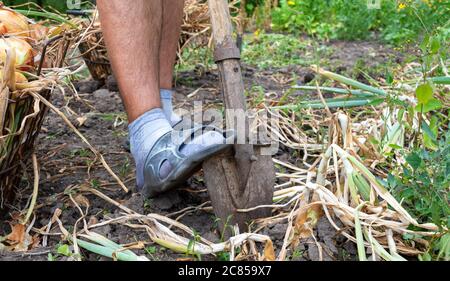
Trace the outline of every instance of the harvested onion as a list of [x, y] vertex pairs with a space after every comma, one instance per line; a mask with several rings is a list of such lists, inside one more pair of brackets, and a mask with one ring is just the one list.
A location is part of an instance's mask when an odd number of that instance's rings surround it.
[[6, 7], [0, 2], [0, 35], [6, 35], [4, 34], [19, 36], [29, 37], [30, 33], [30, 30], [27, 18], [21, 14], [14, 11]]
[[[20, 72], [15, 72], [15, 80], [16, 84], [25, 83], [29, 82], [28, 81], [28, 80], [25, 75]], [[3, 79], [3, 71], [0, 71], [0, 81], [4, 80]]]
[[14, 48], [16, 52], [16, 67], [20, 69], [28, 69], [34, 65], [34, 60], [33, 49], [31, 45], [26, 41], [22, 39], [10, 37], [11, 38], [0, 38], [0, 62], [5, 64], [6, 56], [6, 50], [10, 48]]

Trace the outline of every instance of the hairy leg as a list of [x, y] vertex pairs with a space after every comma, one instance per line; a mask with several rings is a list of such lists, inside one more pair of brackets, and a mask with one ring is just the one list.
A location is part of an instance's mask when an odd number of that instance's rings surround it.
[[98, 0], [97, 3], [100, 14], [100, 18], [109, 56], [114, 72], [119, 84], [121, 94], [128, 116], [130, 123], [149, 110], [161, 107], [159, 77], [160, 70], [159, 51], [161, 39], [163, 3], [168, 0], [135, 0], [131, 1], [115, 0]]
[[[170, 120], [175, 119], [163, 112], [160, 96], [160, 87], [172, 89], [172, 78], [178, 39], [182, 17], [183, 1], [179, 0], [135, 0], [131, 1], [115, 0], [98, 0], [97, 4], [100, 12], [100, 17], [110, 60], [116, 77], [118, 81], [121, 93], [129, 119], [130, 149], [136, 163], [136, 182], [138, 190], [147, 189], [159, 189], [161, 185], [151, 186], [145, 186], [145, 172], [150, 178], [157, 177], [173, 182], [180, 179], [169, 178], [179, 175], [172, 170], [176, 168], [169, 160], [159, 163], [160, 159], [152, 154], [154, 146], [158, 144], [167, 146], [170, 144], [158, 142], [166, 141], [165, 136], [173, 131]], [[196, 142], [188, 143], [181, 148], [179, 152], [187, 157], [199, 157], [203, 153], [207, 153], [211, 147], [224, 143], [225, 139], [222, 135], [216, 132], [208, 132], [195, 139]], [[157, 164], [158, 171], [154, 171], [152, 166]], [[178, 169], [184, 169], [188, 171], [186, 167], [178, 166]], [[163, 13], [164, 9], [165, 18], [163, 27]]]
[[160, 87], [163, 89], [172, 89], [173, 79], [173, 74], [177, 51], [178, 47], [178, 43], [181, 31], [181, 27], [183, 20], [183, 14], [184, 0], [163, 0], [163, 21], [161, 37], [160, 54]]

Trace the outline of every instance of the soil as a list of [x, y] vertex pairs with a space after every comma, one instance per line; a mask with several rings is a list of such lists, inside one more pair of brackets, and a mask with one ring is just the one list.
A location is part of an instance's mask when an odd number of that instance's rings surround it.
[[[50, 112], [46, 118], [36, 149], [40, 165], [41, 175], [34, 227], [40, 228], [48, 223], [57, 207], [62, 210], [61, 221], [67, 229], [71, 230], [80, 216], [78, 209], [74, 207], [66, 194], [70, 187], [85, 185], [96, 188], [113, 199], [140, 213], [155, 213], [167, 215], [190, 206], [197, 206], [209, 200], [200, 172], [178, 189], [156, 199], [146, 200], [132, 190], [127, 194], [119, 187], [98, 161], [92, 164], [93, 156], [82, 142], [55, 113]], [[75, 83], [78, 94], [55, 92], [52, 102], [65, 113], [81, 132], [103, 155], [116, 174], [132, 189], [134, 185], [134, 163], [127, 147], [127, 121], [114, 77], [109, 77], [105, 84], [94, 81], [82, 81]], [[321, 218], [314, 232], [318, 243], [311, 239], [303, 240], [296, 249], [290, 249], [288, 255], [290, 260], [319, 260], [320, 244], [323, 260], [355, 260], [356, 249], [354, 244], [337, 234], [326, 218]], [[175, 100], [176, 107], [191, 108], [195, 100], [201, 100], [209, 106], [221, 106], [222, 102], [218, 86], [218, 74], [216, 70], [200, 69], [188, 72], [178, 73]], [[386, 64], [395, 53], [375, 42], [332, 42], [327, 44], [335, 48], [329, 61], [341, 64], [333, 70], [342, 73], [350, 73], [358, 61], [374, 67]], [[294, 83], [303, 84], [312, 80], [314, 76], [308, 68], [296, 66], [261, 71], [253, 67], [244, 65], [243, 70], [246, 89], [250, 92], [253, 85], [263, 86], [265, 93], [274, 93], [280, 97]], [[146, 232], [119, 225], [108, 225], [95, 231], [118, 243], [127, 244], [138, 241], [147, 241], [147, 246], [155, 246], [156, 251], [147, 257], [152, 260], [169, 260], [186, 259], [186, 255], [173, 253], [149, 242]], [[41, 245], [28, 252], [2, 252], [0, 247], [0, 260], [47, 260], [50, 252], [55, 260], [64, 260], [71, 259], [57, 253], [57, 247], [63, 243], [60, 236], [50, 236], [46, 248]], [[194, 230], [202, 236], [214, 242], [219, 242], [220, 238], [215, 222], [215, 217], [212, 212], [202, 210], [183, 216], [180, 221]], [[85, 195], [89, 203], [88, 219], [94, 222], [100, 222], [108, 218], [117, 216], [121, 213], [116, 207], [93, 195]], [[15, 207], [0, 225], [0, 238], [11, 231], [8, 222], [16, 210], [23, 210], [31, 193], [27, 178], [25, 176]], [[286, 231], [287, 223], [266, 226], [260, 233], [271, 235], [276, 252], [280, 250]], [[88, 260], [103, 260], [107, 259], [82, 250], [83, 257]], [[292, 159], [291, 151], [283, 148], [276, 157]], [[215, 260], [219, 257], [210, 256], [201, 258], [205, 260]], [[147, 254], [142, 250], [137, 250], [137, 254]], [[301, 91], [293, 95], [305, 95]], [[51, 231], [58, 232], [57, 227]]]

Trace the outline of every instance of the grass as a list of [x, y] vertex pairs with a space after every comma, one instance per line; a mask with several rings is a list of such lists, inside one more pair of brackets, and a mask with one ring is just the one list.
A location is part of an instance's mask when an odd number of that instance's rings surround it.
[[246, 64], [253, 65], [261, 69], [276, 68], [292, 65], [307, 65], [308, 61], [304, 54], [308, 52], [308, 45], [312, 42], [308, 40], [301, 40], [297, 37], [288, 35], [259, 33], [256, 33], [245, 37], [242, 55], [243, 60]]
[[85, 158], [90, 156], [91, 154], [91, 152], [87, 149], [81, 148], [79, 149], [75, 149], [70, 152], [70, 158]]
[[207, 47], [198, 47], [193, 45], [184, 49], [182, 53], [181, 59], [177, 65], [177, 72], [190, 71], [194, 69], [199, 65], [203, 66], [208, 69], [212, 67], [214, 64], [212, 51]]
[[292, 254], [291, 259], [298, 259], [302, 257], [304, 253], [305, 252], [299, 249], [295, 249]]
[[131, 173], [132, 169], [132, 167], [130, 161], [128, 157], [125, 157], [124, 162], [120, 165], [119, 174], [121, 178], [125, 178]]
[[92, 188], [97, 189], [100, 187], [100, 181], [98, 179], [94, 179], [90, 181], [90, 184]]
[[157, 248], [154, 246], [149, 246], [144, 249], [147, 255], [150, 256], [151, 260], [156, 261], [160, 260], [158, 259], [160, 258], [158, 258], [154, 255], [157, 254]]
[[[256, 67], [262, 70], [274, 68], [280, 68], [294, 65], [299, 66], [308, 66], [315, 63], [319, 64], [326, 62], [328, 57], [333, 53], [333, 49], [327, 46], [316, 44], [312, 38], [304, 37], [300, 37], [288, 34], [281, 34], [258, 32], [245, 35], [242, 53], [242, 60], [245, 64]], [[177, 66], [177, 71], [191, 71], [201, 67], [208, 69], [215, 68], [212, 56], [212, 51], [206, 47], [201, 47], [191, 46], [183, 50], [181, 62]]]

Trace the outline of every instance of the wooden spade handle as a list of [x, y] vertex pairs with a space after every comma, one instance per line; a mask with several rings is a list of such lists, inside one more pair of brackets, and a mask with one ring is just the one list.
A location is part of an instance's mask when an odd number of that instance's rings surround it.
[[[244, 121], [245, 132], [244, 139], [234, 146], [234, 154], [225, 154], [214, 157], [203, 164], [205, 179], [216, 215], [220, 220], [219, 224], [224, 231], [224, 226], [238, 224], [241, 230], [245, 230], [246, 223], [252, 219], [270, 215], [270, 209], [260, 209], [250, 212], [240, 212], [239, 209], [246, 209], [261, 205], [271, 205], [273, 197], [273, 189], [275, 181], [275, 171], [271, 156], [261, 155], [260, 148], [249, 143], [248, 138], [249, 132], [248, 117]], [[229, 109], [246, 112], [246, 100], [244, 95], [245, 91], [240, 62], [240, 53], [233, 38], [233, 28], [227, 0], [208, 0], [212, 26], [213, 37], [215, 48], [215, 60], [218, 65], [220, 76], [220, 80], [227, 116], [227, 128], [232, 128], [232, 117], [229, 113]], [[237, 124], [241, 129], [243, 124]], [[226, 235], [232, 234], [226, 230]], [[246, 144], [241, 144], [244, 140]]]
[[[240, 62], [239, 58], [235, 58], [233, 50], [239, 52], [233, 37], [233, 30], [229, 8], [227, 0], [210, 0], [208, 1], [212, 27], [213, 37], [215, 48], [215, 59], [218, 65], [220, 76], [220, 81], [226, 109], [242, 110], [240, 112], [247, 112], [246, 103], [244, 95], [245, 90], [242, 75]], [[251, 163], [251, 159], [254, 159], [253, 145], [245, 144], [240, 144], [235, 146], [236, 154], [236, 159], [239, 167], [240, 179], [247, 179]], [[232, 115], [226, 117], [228, 127], [231, 128]], [[246, 120], [245, 129], [248, 134], [248, 120]], [[248, 143], [248, 136], [246, 135], [244, 140]], [[246, 185], [242, 182], [239, 187], [243, 187]], [[230, 58], [226, 58], [226, 53], [230, 54]], [[231, 111], [226, 111], [227, 115]], [[222, 56], [217, 54], [222, 53]]]

